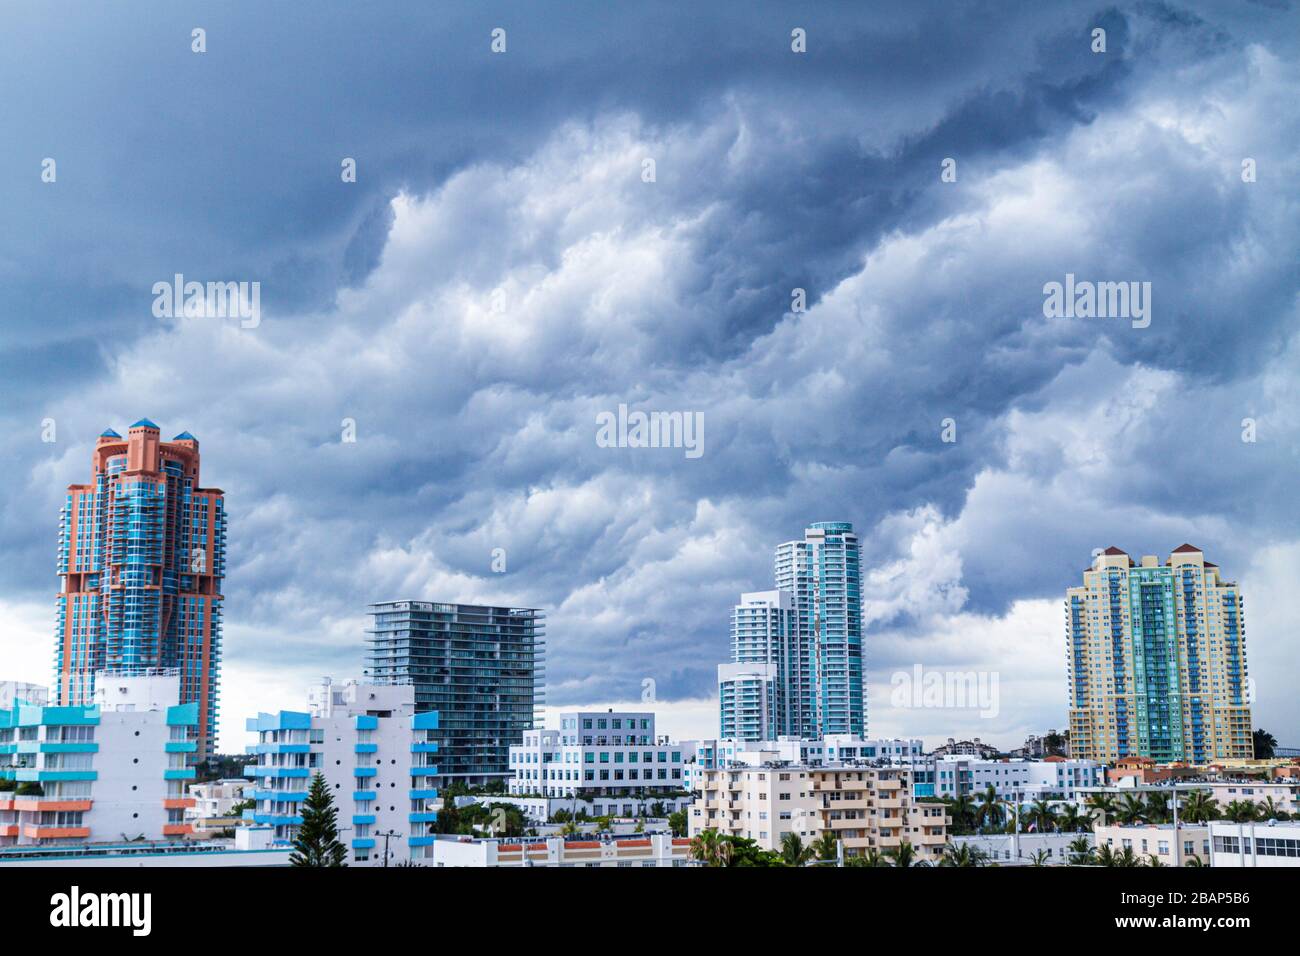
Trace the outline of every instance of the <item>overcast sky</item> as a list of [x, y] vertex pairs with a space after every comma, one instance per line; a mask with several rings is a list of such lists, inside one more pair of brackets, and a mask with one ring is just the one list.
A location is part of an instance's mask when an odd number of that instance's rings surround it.
[[[7, 6], [0, 13], [0, 411], [0, 676], [49, 682], [53, 654], [56, 521], [66, 485], [87, 480], [95, 435], [145, 417], [201, 440], [204, 484], [225, 489], [230, 519], [221, 749], [243, 749], [243, 718], [260, 709], [301, 707], [312, 678], [360, 674], [367, 602], [400, 598], [538, 606], [548, 613], [550, 707], [638, 702], [651, 685], [663, 727], [679, 736], [716, 734], [715, 665], [728, 657], [728, 613], [741, 592], [772, 587], [772, 549], [816, 520], [851, 520], [863, 538], [872, 734], [981, 737], [1008, 746], [1067, 721], [1063, 598], [1100, 546], [1162, 556], [1188, 540], [1243, 586], [1257, 725], [1300, 747], [1295, 630], [1300, 603], [1298, 259], [1300, 230], [1300, 19], [1290, 2], [820, 5], [809, 13], [779, 3], [673, 4], [312, 3], [310, 13], [260, 3]], [[705, 451], [599, 447], [595, 416], [618, 408], [703, 413]], [[1045, 318], [1043, 285], [1078, 280], [1152, 283], [1149, 328], [1122, 319]], [[262, 322], [153, 316], [154, 282], [260, 281]], [[915, 667], [997, 675], [996, 710], [894, 707], [890, 678]], [[792, 29], [806, 30], [807, 53], [791, 52]], [[192, 52], [194, 27], [206, 30], [206, 53]]]

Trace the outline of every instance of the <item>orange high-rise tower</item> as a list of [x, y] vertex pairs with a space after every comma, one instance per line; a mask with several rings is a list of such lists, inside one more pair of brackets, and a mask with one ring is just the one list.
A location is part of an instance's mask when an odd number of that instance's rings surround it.
[[198, 760], [212, 755], [218, 707], [218, 684], [221, 655], [221, 588], [225, 566], [226, 520], [223, 491], [199, 487], [199, 442], [186, 431], [169, 442], [161, 442], [158, 426], [145, 418], [131, 426], [125, 439], [111, 429], [100, 435], [92, 456], [93, 484], [69, 486], [60, 521], [58, 571], [63, 583], [58, 599], [56, 704], [93, 704], [95, 674], [102, 671], [124, 675], [178, 673], [182, 703], [199, 702]]

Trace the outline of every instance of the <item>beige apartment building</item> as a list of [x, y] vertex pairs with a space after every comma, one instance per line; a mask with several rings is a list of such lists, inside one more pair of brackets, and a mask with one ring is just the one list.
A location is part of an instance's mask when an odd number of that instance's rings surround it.
[[916, 803], [912, 798], [909, 768], [877, 768], [842, 766], [765, 765], [700, 771], [699, 795], [688, 816], [691, 837], [706, 829], [754, 840], [762, 849], [779, 850], [785, 834], [794, 832], [807, 844], [829, 830], [842, 840], [846, 856], [857, 856], [872, 848], [885, 853], [908, 841], [915, 849], [918, 861], [934, 862], [942, 855], [949, 821], [943, 804]]
[[1200, 549], [1184, 543], [1163, 562], [1153, 555], [1135, 561], [1119, 548], [1107, 548], [1083, 574], [1083, 586], [1068, 588], [1065, 606], [1070, 699], [1070, 744], [1073, 757], [1108, 762], [1139, 755], [1161, 762], [1204, 764], [1223, 759], [1248, 759], [1253, 756], [1242, 600], [1238, 585], [1225, 580]]
[[842, 840], [846, 857], [862, 856], [870, 849], [883, 853], [895, 851], [904, 843], [910, 843], [916, 852], [917, 861], [935, 863], [942, 857], [950, 821], [944, 804], [917, 801], [912, 797], [910, 771], [902, 768], [867, 768], [829, 767], [809, 771], [811, 793], [817, 798], [822, 830], [829, 830]]

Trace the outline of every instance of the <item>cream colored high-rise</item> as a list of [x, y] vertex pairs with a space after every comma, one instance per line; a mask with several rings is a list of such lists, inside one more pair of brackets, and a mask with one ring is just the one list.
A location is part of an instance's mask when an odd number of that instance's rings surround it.
[[1147, 756], [1161, 762], [1180, 761], [1195, 763], [1253, 756], [1242, 603], [1238, 585], [1225, 580], [1199, 549], [1185, 543], [1164, 562], [1151, 555], [1136, 561], [1114, 546], [1098, 554], [1092, 567], [1084, 572], [1084, 586], [1068, 588], [1065, 608], [1070, 689], [1070, 744], [1073, 757], [1111, 762], [1127, 756]]

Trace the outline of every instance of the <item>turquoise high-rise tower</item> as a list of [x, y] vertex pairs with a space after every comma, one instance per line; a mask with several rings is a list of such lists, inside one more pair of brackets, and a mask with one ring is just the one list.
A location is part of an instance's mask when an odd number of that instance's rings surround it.
[[779, 544], [774, 560], [777, 590], [791, 592], [794, 610], [785, 680], [791, 734], [808, 737], [839, 733], [866, 734], [867, 724], [863, 661], [860, 547], [851, 522], [816, 522], [806, 529], [803, 539]]

